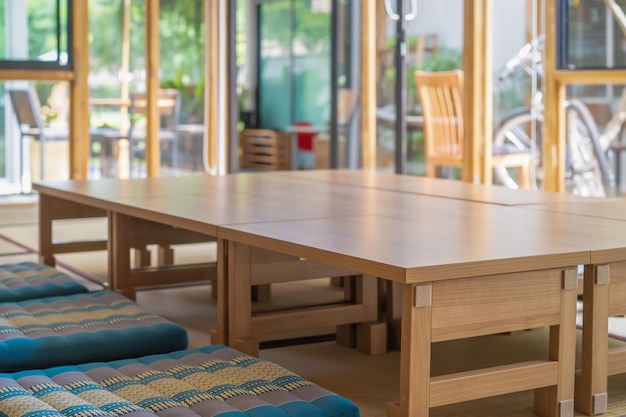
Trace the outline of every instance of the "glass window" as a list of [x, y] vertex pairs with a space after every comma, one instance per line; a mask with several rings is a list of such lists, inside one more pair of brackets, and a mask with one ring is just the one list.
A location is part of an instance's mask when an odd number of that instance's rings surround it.
[[279, 0], [260, 4], [259, 13], [259, 107], [259, 115], [258, 122], [260, 127], [283, 130], [297, 120], [305, 120], [314, 125], [322, 125], [328, 122], [330, 115], [331, 73], [330, 32], [331, 18], [329, 2], [314, 2], [299, 0]]
[[68, 0], [0, 0], [0, 68], [37, 69], [69, 69], [69, 18], [70, 8]]
[[[407, 0], [403, 13], [407, 15], [405, 38], [398, 43], [402, 31], [399, 27], [401, 22], [394, 20], [386, 14], [382, 0], [379, 6], [379, 17], [377, 32], [378, 43], [377, 48], [377, 169], [382, 171], [398, 170], [398, 138], [401, 134], [396, 125], [396, 108], [399, 107], [398, 86], [399, 80], [396, 74], [400, 59], [404, 59], [406, 67], [406, 98], [405, 102], [406, 124], [403, 128], [406, 132], [405, 173], [415, 175], [425, 175], [425, 153], [422, 110], [415, 81], [414, 72], [420, 70], [432, 72], [462, 68], [463, 30], [463, 20], [464, 6], [462, 0], [445, 0], [435, 1], [417, 0], [415, 4]], [[398, 11], [397, 2], [391, 3], [394, 14]], [[400, 54], [406, 48], [406, 54]], [[415, 16], [411, 19], [413, 12]]]
[[565, 23], [560, 30], [561, 36], [559, 48], [560, 67], [570, 69], [587, 69], [626, 68], [626, 16], [624, 10], [626, 0], [615, 0], [615, 9], [608, 8], [604, 0], [588, 0], [584, 1], [576, 0], [562, 0], [560, 11], [564, 16], [560, 21]]
[[[122, 1], [118, 0], [89, 0], [90, 20], [90, 126], [97, 134], [92, 136], [92, 148], [97, 156], [90, 167], [90, 174], [106, 176], [125, 176], [127, 170], [131, 176], [145, 176], [145, 142], [141, 136], [146, 120], [143, 100], [146, 83], [145, 56], [146, 7], [145, 0]], [[204, 115], [205, 30], [203, 0], [181, 0], [171, 1], [161, 0], [159, 11], [159, 50], [160, 104], [159, 109], [161, 117], [161, 175], [181, 175], [202, 170], [202, 147]], [[131, 158], [119, 151], [118, 143], [109, 143], [110, 129], [122, 133], [116, 137], [117, 141], [129, 132], [131, 123], [136, 136]], [[134, 106], [128, 106], [133, 99]], [[108, 36], [98, 36], [104, 32]], [[126, 18], [128, 25], [123, 24]]]

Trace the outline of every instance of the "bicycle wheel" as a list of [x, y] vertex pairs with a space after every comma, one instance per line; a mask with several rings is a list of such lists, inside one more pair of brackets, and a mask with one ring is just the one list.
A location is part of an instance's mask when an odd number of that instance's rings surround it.
[[[531, 166], [531, 188], [538, 189], [542, 188], [543, 177], [541, 169], [541, 147], [537, 145], [537, 139], [540, 138], [541, 130], [541, 119], [534, 116], [530, 109], [526, 108], [522, 108], [514, 111], [504, 118], [494, 136], [494, 153], [500, 148], [504, 152], [530, 152], [533, 156], [534, 163]], [[494, 182], [515, 189], [519, 188], [518, 174], [518, 170], [509, 168], [502, 166], [494, 166]]]
[[567, 144], [566, 149], [566, 174], [565, 183], [567, 191], [578, 195], [596, 197], [607, 197], [605, 186], [611, 187], [614, 182], [614, 177], [606, 155], [599, 142], [599, 134], [595, 121], [585, 104], [578, 100], [568, 100], [565, 104], [567, 130], [566, 135]]
[[[565, 187], [567, 192], [583, 196], [606, 197], [606, 187], [613, 187], [615, 183], [614, 176], [606, 155], [599, 142], [599, 135], [594, 119], [585, 105], [576, 99], [565, 102], [566, 130], [566, 158]], [[531, 167], [532, 186], [536, 189], [543, 189], [543, 174], [541, 150], [542, 121], [540, 117], [534, 117], [528, 109], [520, 109], [506, 117], [494, 137], [494, 146], [500, 146], [514, 144], [520, 149], [525, 149], [533, 154], [534, 163]], [[519, 188], [515, 172], [500, 166], [494, 168], [496, 182], [512, 188]]]

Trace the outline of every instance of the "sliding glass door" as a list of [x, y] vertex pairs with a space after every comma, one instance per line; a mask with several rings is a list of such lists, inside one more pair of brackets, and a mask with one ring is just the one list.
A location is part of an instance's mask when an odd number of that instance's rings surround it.
[[348, 0], [272, 0], [259, 3], [258, 10], [258, 73], [256, 84], [257, 127], [287, 132], [296, 124], [308, 124], [316, 131], [316, 142], [327, 154], [316, 167], [321, 168], [345, 166], [358, 167], [358, 103], [360, 68], [354, 64], [359, 62], [359, 12], [360, 2]]
[[[20, 146], [22, 142], [14, 110], [8, 97], [7, 91], [13, 89], [34, 88], [46, 109], [51, 111], [54, 107], [47, 102], [53, 87], [52, 79], [56, 77], [60, 80], [65, 78], [64, 73], [70, 70], [69, 49], [69, 0], [0, 0], [0, 70], [12, 70], [14, 74], [24, 69], [24, 79], [8, 80], [0, 84], [0, 194], [11, 194], [30, 189], [27, 174], [25, 184], [21, 185], [20, 173], [32, 163], [29, 157], [30, 146], [24, 146], [25, 154], [20, 158]], [[29, 82], [27, 78], [30, 70], [42, 70], [54, 74], [50, 81]], [[49, 113], [42, 115], [46, 121], [60, 120], [63, 115]], [[68, 83], [58, 82], [62, 88]]]

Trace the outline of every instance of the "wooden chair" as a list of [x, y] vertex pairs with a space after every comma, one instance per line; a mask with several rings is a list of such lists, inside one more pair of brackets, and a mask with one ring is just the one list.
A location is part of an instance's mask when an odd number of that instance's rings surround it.
[[20, 154], [19, 174], [20, 188], [23, 192], [24, 156], [25, 138], [30, 137], [40, 142], [39, 150], [40, 152], [39, 159], [40, 179], [44, 181], [44, 145], [46, 141], [63, 140], [68, 139], [68, 132], [51, 130], [45, 127], [41, 115], [41, 104], [37, 95], [33, 88], [26, 88], [22, 89], [13, 89], [8, 91], [11, 103], [20, 131], [20, 144], [19, 148]]
[[[465, 150], [465, 139], [462, 106], [462, 94], [464, 82], [463, 72], [459, 69], [450, 71], [432, 72], [415, 71], [414, 75], [424, 115], [424, 137], [426, 172], [427, 177], [436, 177], [436, 167], [450, 167], [462, 169], [464, 164]], [[531, 154], [526, 152], [517, 152], [510, 147], [493, 148], [492, 162], [493, 166], [504, 166], [518, 169], [519, 183], [522, 188], [530, 188], [530, 170], [532, 159]]]
[[[171, 155], [171, 163], [172, 167], [176, 167], [178, 162], [178, 146], [176, 130], [179, 122], [180, 110], [180, 95], [178, 90], [174, 89], [158, 89], [157, 106], [159, 110], [160, 121], [159, 140], [161, 147], [161, 152], [169, 151]], [[131, 95], [131, 105], [129, 111], [130, 122], [128, 134], [130, 162], [130, 171], [133, 172], [133, 166], [135, 161], [145, 159], [145, 140], [146, 142], [145, 130], [137, 128], [137, 115], [145, 116], [147, 109], [147, 97], [146, 93], [135, 93]]]
[[355, 90], [348, 88], [340, 88], [338, 91], [338, 99], [337, 118], [339, 129], [339, 135], [345, 135], [353, 118], [357, 100], [357, 93]]

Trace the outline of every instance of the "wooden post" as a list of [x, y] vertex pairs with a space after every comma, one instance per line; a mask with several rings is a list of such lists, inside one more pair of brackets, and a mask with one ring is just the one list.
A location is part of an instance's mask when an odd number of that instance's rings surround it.
[[146, 155], [147, 177], [158, 177], [160, 168], [160, 152], [159, 133], [160, 125], [158, 103], [157, 103], [159, 84], [159, 32], [158, 28], [160, 9], [159, 0], [146, 0], [146, 17], [145, 21], [146, 35], [146, 99], [146, 116], [147, 121], [146, 130]]
[[491, 160], [493, 131], [492, 123], [493, 117], [493, 97], [492, 72], [493, 53], [492, 42], [492, 0], [464, 0], [464, 39], [463, 66], [465, 75], [463, 105], [463, 112], [466, 129], [466, 154], [462, 180], [470, 182], [492, 184], [492, 164]]
[[89, 118], [88, 106], [89, 92], [88, 88], [89, 56], [88, 35], [89, 31], [88, 18], [88, 4], [83, 0], [72, 0], [73, 11], [72, 16], [72, 55], [73, 77], [70, 83], [69, 146], [70, 179], [86, 179], [90, 151]]
[[546, 27], [545, 54], [544, 59], [544, 74], [545, 88], [544, 103], [543, 148], [544, 189], [548, 191], [565, 191], [565, 154], [566, 150], [564, 112], [561, 104], [565, 98], [565, 89], [564, 84], [560, 82], [556, 76], [556, 47], [557, 25], [557, 9], [556, 2], [550, 1], [545, 5]]
[[375, 2], [367, 1], [362, 3], [361, 8], [362, 12], [361, 27], [361, 61], [362, 74], [361, 97], [361, 144], [362, 150], [361, 163], [362, 169], [376, 169], [376, 91], [377, 69], [376, 65], [377, 43], [376, 18], [376, 7]]
[[228, 44], [235, 41], [229, 39], [229, 6], [227, 1], [221, 0], [206, 0], [206, 20], [207, 24], [205, 48], [205, 60], [207, 86], [205, 90], [205, 117], [207, 127], [206, 138], [208, 144], [205, 157], [209, 166], [204, 168], [212, 175], [222, 175], [226, 173], [228, 161], [227, 162], [228, 147], [232, 142], [233, 138], [229, 138], [228, 132], [231, 121], [229, 115], [229, 70], [228, 66], [229, 60]]
[[[129, 90], [129, 84], [127, 76], [130, 66], [130, 14], [131, 0], [123, 0], [123, 14], [121, 62], [121, 72], [124, 76], [121, 80], [120, 93], [121, 102], [124, 103], [120, 107], [120, 134], [122, 137], [126, 135], [129, 129], [129, 108], [125, 103], [129, 102], [130, 95]], [[117, 163], [118, 167], [117, 174], [118, 178], [127, 178], [130, 176], [129, 167], [129, 142], [125, 139], [120, 139], [117, 144], [118, 148], [118, 159]]]

